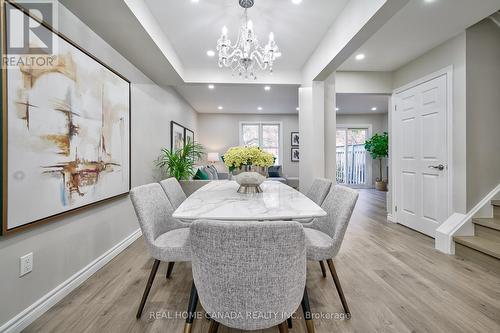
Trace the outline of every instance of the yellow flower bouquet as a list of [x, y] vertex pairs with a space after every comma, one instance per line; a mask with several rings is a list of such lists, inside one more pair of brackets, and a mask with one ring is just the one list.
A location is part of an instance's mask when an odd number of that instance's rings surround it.
[[267, 168], [274, 165], [275, 157], [270, 153], [264, 151], [258, 147], [232, 147], [224, 154], [222, 158], [229, 171], [234, 175], [234, 179], [240, 186], [237, 193], [258, 193], [262, 192], [260, 185], [264, 182], [267, 177]]
[[251, 166], [249, 165], [264, 167], [269, 167], [273, 165], [275, 160], [274, 156], [270, 153], [264, 151], [258, 147], [250, 146], [252, 147], [233, 147], [229, 149], [223, 156], [224, 163], [228, 168], [230, 172], [242, 166]]

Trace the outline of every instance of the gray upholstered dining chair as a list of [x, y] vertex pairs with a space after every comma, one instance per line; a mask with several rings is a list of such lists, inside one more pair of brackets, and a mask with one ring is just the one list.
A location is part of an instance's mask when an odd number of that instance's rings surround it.
[[183, 191], [181, 186], [177, 179], [173, 177], [160, 181], [160, 185], [161, 185], [174, 209], [174, 210], [178, 208], [187, 197]]
[[321, 206], [324, 200], [328, 194], [330, 190], [332, 183], [332, 181], [328, 179], [322, 178], [315, 178], [311, 186], [306, 194], [307, 197], [317, 204]]
[[321, 262], [323, 277], [327, 277], [322, 261], [326, 260], [344, 309], [346, 314], [351, 315], [332, 259], [338, 254], [350, 219], [358, 198], [358, 192], [345, 186], [333, 185], [321, 206], [328, 213], [326, 217], [315, 218], [311, 224], [304, 228], [306, 239], [307, 259]]
[[173, 208], [159, 183], [154, 183], [137, 187], [131, 190], [130, 195], [146, 244], [151, 255], [155, 259], [136, 317], [140, 318], [146, 301], [161, 261], [168, 262], [167, 277], [168, 279], [172, 271], [174, 262], [191, 261], [191, 253], [189, 239], [189, 229], [185, 227], [182, 223], [172, 217]]
[[[318, 205], [321, 206], [324, 200], [328, 194], [332, 185], [332, 181], [328, 179], [324, 178], [315, 178], [311, 186], [306, 194], [306, 196]], [[311, 218], [307, 219], [301, 219], [296, 221], [302, 223], [304, 227], [310, 226], [310, 225], [314, 219]], [[323, 277], [326, 277], [326, 270], [323, 261], [319, 261]]]
[[[197, 221], [192, 224], [190, 237], [192, 253], [193, 287], [188, 315], [195, 311], [198, 298], [203, 307], [212, 320], [209, 332], [216, 333], [219, 325], [244, 330], [259, 330], [278, 325], [280, 332], [288, 332], [286, 321], [296, 310], [301, 303], [306, 314], [308, 326], [312, 326], [309, 306], [305, 289], [306, 275], [306, 259], [305, 238], [302, 225], [295, 221], [255, 222]], [[263, 314], [276, 313], [276, 316], [249, 316], [248, 314]], [[187, 321], [186, 326], [193, 324]], [[225, 314], [235, 314], [230, 317]]]

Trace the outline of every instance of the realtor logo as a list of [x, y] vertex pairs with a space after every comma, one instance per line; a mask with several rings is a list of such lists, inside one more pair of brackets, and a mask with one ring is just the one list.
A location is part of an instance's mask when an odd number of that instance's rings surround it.
[[57, 36], [48, 28], [41, 23], [42, 21], [54, 28], [56, 16], [55, 9], [57, 6], [53, 1], [49, 0], [33, 1], [16, 1], [16, 4], [6, 2], [5, 11], [6, 27], [7, 27], [5, 34], [6, 42], [6, 50], [2, 64], [8, 67], [23, 65], [27, 65], [31, 67], [43, 67], [48, 65], [54, 58]]

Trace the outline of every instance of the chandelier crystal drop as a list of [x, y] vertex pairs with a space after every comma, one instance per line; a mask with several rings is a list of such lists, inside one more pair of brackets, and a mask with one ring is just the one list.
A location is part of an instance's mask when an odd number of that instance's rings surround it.
[[223, 27], [221, 35], [217, 42], [217, 49], [219, 57], [218, 65], [221, 68], [227, 67], [232, 69], [233, 76], [237, 75], [246, 79], [257, 79], [255, 72], [257, 69], [264, 70], [269, 70], [272, 74], [274, 61], [281, 56], [279, 49], [275, 41], [273, 32], [270, 32], [268, 43], [262, 47], [259, 42], [254, 30], [252, 21], [248, 19], [247, 10], [253, 6], [254, 0], [239, 0], [240, 6], [244, 8], [243, 20], [236, 43], [232, 44], [228, 36], [228, 30], [226, 26]]

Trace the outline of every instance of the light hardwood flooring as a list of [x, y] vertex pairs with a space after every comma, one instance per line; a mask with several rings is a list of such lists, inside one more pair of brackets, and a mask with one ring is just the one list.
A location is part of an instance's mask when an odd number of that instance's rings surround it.
[[[315, 319], [316, 332], [500, 332], [500, 276], [473, 263], [440, 253], [433, 249], [433, 240], [402, 226], [386, 222], [385, 193], [361, 189], [361, 194], [339, 256], [334, 260], [352, 315], [350, 320], [327, 319], [331, 313], [341, 313], [342, 307], [331, 277], [322, 278], [319, 264], [313, 261], [308, 264], [307, 283], [312, 311], [318, 315], [323, 314], [324, 319]], [[26, 332], [182, 332], [184, 319], [149, 319], [150, 311], [174, 316], [176, 311], [186, 311], [192, 279], [190, 264], [176, 264], [170, 281], [165, 279], [167, 264], [162, 262], [141, 320], [136, 320], [135, 315], [153, 260], [149, 257], [142, 237], [27, 328]], [[207, 332], [209, 323], [206, 319], [198, 319], [194, 321], [193, 332]], [[296, 319], [291, 332], [305, 332], [305, 326], [302, 320]], [[220, 326], [219, 333], [241, 332]], [[261, 332], [278, 332], [276, 327]], [[302, 316], [300, 308], [296, 315]]]

